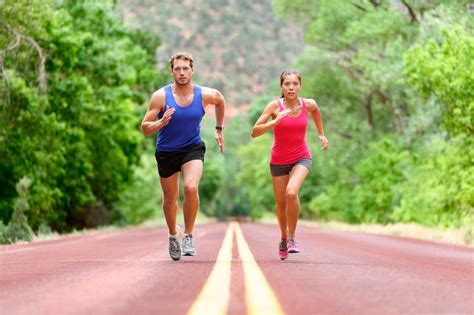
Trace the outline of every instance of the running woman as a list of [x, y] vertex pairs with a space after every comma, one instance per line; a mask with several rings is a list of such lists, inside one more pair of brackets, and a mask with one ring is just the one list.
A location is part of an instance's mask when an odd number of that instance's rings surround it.
[[301, 74], [295, 70], [287, 70], [280, 75], [280, 86], [282, 94], [280, 98], [269, 103], [265, 108], [252, 129], [251, 136], [255, 138], [273, 129], [274, 138], [270, 158], [270, 168], [276, 203], [276, 210], [281, 236], [279, 244], [279, 257], [283, 260], [288, 258], [288, 253], [299, 253], [300, 249], [295, 237], [296, 228], [300, 210], [300, 204], [298, 194], [303, 183], [312, 166], [312, 157], [306, 139], [308, 120], [308, 113], [310, 113], [316, 126], [319, 138], [322, 143], [322, 150], [328, 149], [328, 141], [324, 134], [320, 110], [314, 99], [299, 98], [301, 86]]

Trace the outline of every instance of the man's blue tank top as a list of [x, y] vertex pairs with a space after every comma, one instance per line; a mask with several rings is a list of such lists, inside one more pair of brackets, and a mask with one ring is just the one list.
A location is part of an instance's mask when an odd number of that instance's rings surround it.
[[[175, 111], [171, 118], [170, 122], [166, 126], [159, 130], [156, 145], [156, 150], [168, 152], [179, 150], [188, 146], [202, 142], [200, 131], [200, 124], [205, 113], [202, 103], [202, 98], [201, 87], [195, 84], [194, 85], [194, 97], [192, 102], [189, 106], [183, 107], [177, 104], [174, 98], [170, 83], [170, 85], [165, 86], [165, 94], [166, 96], [165, 109], [167, 104], [171, 108], [175, 108]], [[158, 120], [163, 116], [164, 112], [163, 110], [158, 116]]]

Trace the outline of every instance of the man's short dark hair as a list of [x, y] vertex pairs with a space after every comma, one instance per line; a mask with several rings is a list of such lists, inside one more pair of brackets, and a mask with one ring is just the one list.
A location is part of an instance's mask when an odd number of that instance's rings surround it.
[[171, 70], [173, 70], [174, 62], [176, 60], [184, 60], [188, 61], [191, 68], [192, 70], [193, 68], [193, 58], [191, 54], [184, 52], [176, 52], [171, 58], [169, 62], [170, 64]]

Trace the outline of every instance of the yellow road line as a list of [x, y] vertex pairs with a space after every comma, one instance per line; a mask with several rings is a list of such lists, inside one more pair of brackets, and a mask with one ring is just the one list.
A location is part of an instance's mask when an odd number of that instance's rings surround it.
[[226, 314], [228, 306], [230, 294], [231, 267], [233, 235], [233, 228], [231, 224], [227, 230], [223, 243], [217, 257], [217, 260], [210, 275], [202, 289], [198, 297], [189, 310], [187, 315], [193, 315]]
[[230, 296], [231, 267], [232, 255], [233, 236], [235, 231], [239, 255], [241, 258], [244, 272], [245, 282], [245, 295], [248, 314], [253, 315], [266, 314], [283, 315], [284, 313], [275, 294], [271, 288], [255, 260], [244, 237], [239, 225], [237, 222], [231, 222], [228, 227], [226, 233], [223, 243], [219, 251], [216, 262], [211, 273], [196, 300], [191, 307], [187, 314], [190, 315], [203, 315], [226, 314]]
[[236, 235], [238, 249], [242, 262], [244, 271], [246, 292], [246, 300], [248, 312], [249, 315], [258, 314], [284, 314], [283, 310], [275, 294], [268, 283], [264, 275], [255, 260], [253, 254], [252, 254], [240, 228], [238, 222], [231, 222], [231, 225], [235, 231]]

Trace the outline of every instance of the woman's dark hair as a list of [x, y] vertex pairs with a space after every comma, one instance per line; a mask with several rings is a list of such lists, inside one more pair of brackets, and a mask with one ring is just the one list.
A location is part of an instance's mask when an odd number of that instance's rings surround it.
[[[292, 69], [290, 69], [282, 72], [280, 76], [280, 86], [282, 85], [285, 77], [289, 75], [296, 75], [299, 81], [299, 82], [301, 86], [301, 77], [300, 73], [296, 70]], [[281, 96], [282, 97], [284, 97], [283, 93]]]

